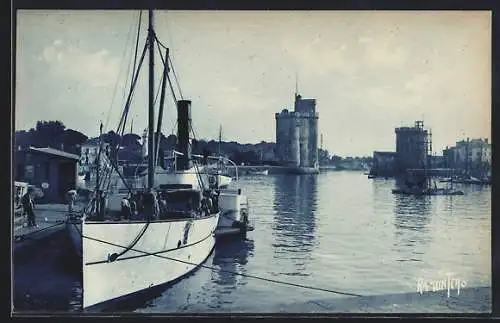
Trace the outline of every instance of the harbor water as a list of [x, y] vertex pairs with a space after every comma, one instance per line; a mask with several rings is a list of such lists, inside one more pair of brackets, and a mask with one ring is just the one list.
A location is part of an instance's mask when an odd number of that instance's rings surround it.
[[[461, 286], [463, 296], [467, 288], [491, 288], [491, 187], [466, 185], [456, 187], [464, 191], [464, 196], [425, 196], [421, 197], [393, 195], [394, 179], [369, 179], [360, 172], [342, 171], [324, 171], [317, 175], [270, 175], [241, 177], [239, 184], [244, 194], [248, 195], [255, 232], [249, 232], [246, 241], [220, 244], [200, 269], [188, 277], [150, 297], [121, 310], [140, 313], [239, 312], [272, 312], [289, 304], [300, 304], [316, 300], [338, 300], [336, 312], [359, 310], [345, 293], [360, 295], [376, 302], [377, 297], [397, 302], [399, 294], [417, 293], [422, 300], [413, 301], [406, 310], [418, 312], [442, 312], [440, 308], [433, 309], [426, 296], [431, 297], [432, 291], [423, 290], [422, 284], [452, 279]], [[34, 295], [35, 282], [14, 294], [18, 310], [74, 310], [81, 306], [81, 286], [72, 266], [59, 264], [51, 276], [54, 291], [48, 291], [50, 283], [44, 283], [45, 292]], [[34, 267], [32, 275], [39, 275], [45, 271], [39, 267], [48, 266], [50, 256], [37, 256], [18, 262], [14, 285], [27, 280], [29, 269]], [[487, 312], [491, 310], [491, 298], [487, 298], [474, 309]], [[35, 299], [45, 297], [51, 293], [61, 293], [50, 303]], [[65, 242], [45, 247], [43, 252], [63, 247]], [[459, 298], [456, 287], [450, 292]], [[30, 301], [25, 300], [30, 292]]]

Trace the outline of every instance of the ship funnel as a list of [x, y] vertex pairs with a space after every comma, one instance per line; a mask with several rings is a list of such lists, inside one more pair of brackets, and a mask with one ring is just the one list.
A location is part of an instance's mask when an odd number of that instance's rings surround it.
[[183, 154], [176, 157], [176, 168], [179, 170], [186, 170], [192, 168], [191, 153], [191, 149], [190, 140], [189, 136], [191, 128], [191, 101], [187, 100], [181, 100], [177, 102], [177, 112], [178, 116], [177, 121], [178, 126], [177, 133], [177, 145], [176, 150]]

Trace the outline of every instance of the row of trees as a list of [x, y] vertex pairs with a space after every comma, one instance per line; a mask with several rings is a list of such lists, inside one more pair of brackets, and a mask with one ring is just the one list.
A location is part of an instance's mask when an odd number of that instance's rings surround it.
[[22, 130], [15, 133], [15, 144], [17, 148], [26, 149], [30, 146], [37, 147], [51, 147], [57, 149], [61, 149], [70, 153], [79, 154], [79, 146], [89, 138], [85, 135], [72, 129], [67, 129], [63, 123], [59, 121], [38, 121], [35, 127], [27, 131]]
[[[39, 147], [50, 147], [63, 150], [67, 152], [81, 155], [80, 146], [87, 141], [88, 137], [82, 133], [68, 128], [60, 121], [38, 121], [35, 127], [27, 131], [17, 131], [15, 137], [15, 145], [24, 149], [30, 146]], [[202, 155], [218, 155], [219, 153], [228, 157], [239, 164], [243, 163], [251, 165], [263, 164], [268, 165], [277, 165], [274, 158], [275, 148], [275, 143], [262, 141], [257, 144], [241, 144], [234, 141], [229, 142], [212, 140], [192, 139], [192, 153]], [[115, 147], [120, 147], [118, 158], [133, 161], [140, 160], [142, 151], [142, 137], [136, 134], [130, 133], [121, 136], [112, 130], [102, 135], [102, 140], [110, 144], [112, 156], [116, 153]], [[327, 150], [319, 149], [319, 165], [330, 165], [339, 166], [347, 162], [362, 162], [367, 163], [371, 162], [371, 158], [349, 157], [343, 158], [336, 155], [331, 156]], [[161, 134], [159, 147], [164, 151], [170, 151], [176, 148], [177, 137], [173, 135], [166, 136]], [[99, 139], [95, 137], [90, 139], [97, 143]]]
[[[27, 131], [23, 130], [15, 132], [15, 148], [26, 149], [31, 146], [36, 147], [49, 147], [80, 155], [81, 151], [80, 147], [89, 139], [86, 135], [75, 130], [67, 128], [61, 121], [38, 121], [35, 127]], [[274, 143], [262, 142], [256, 145], [248, 144], [240, 144], [234, 141], [228, 142], [220, 142], [213, 140], [199, 140], [194, 139], [192, 142], [193, 153], [211, 155], [220, 153], [227, 156], [236, 162], [241, 163], [272, 163], [272, 159], [267, 161], [262, 158], [262, 152], [274, 152]], [[112, 130], [102, 135], [103, 142], [110, 144], [111, 149], [110, 154], [114, 156], [116, 146], [121, 148], [118, 155], [119, 159], [123, 159], [136, 161], [141, 158], [142, 146], [142, 139], [139, 135], [132, 133], [125, 134], [122, 136]], [[161, 134], [159, 147], [166, 152], [175, 149], [177, 140], [175, 135], [166, 136]], [[97, 144], [98, 138], [89, 138]]]

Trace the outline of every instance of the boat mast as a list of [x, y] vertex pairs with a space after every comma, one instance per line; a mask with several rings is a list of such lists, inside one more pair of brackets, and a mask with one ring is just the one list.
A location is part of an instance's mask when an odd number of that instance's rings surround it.
[[222, 125], [220, 125], [219, 130], [219, 136], [218, 140], [219, 138], [218, 147], [218, 155], [220, 158], [221, 154], [221, 149], [220, 145], [221, 147], [222, 135]]
[[433, 130], [429, 129], [429, 139], [427, 147], [428, 147], [427, 158], [427, 162], [429, 181], [429, 186], [431, 185], [432, 181], [432, 174], [430, 173], [432, 168], [432, 131]]
[[153, 10], [149, 9], [149, 15], [148, 41], [149, 53], [149, 100], [148, 123], [148, 189], [152, 189], [154, 184], [154, 161], [155, 157], [154, 146], [154, 82], [154, 44], [155, 38], [153, 26], [154, 22]]

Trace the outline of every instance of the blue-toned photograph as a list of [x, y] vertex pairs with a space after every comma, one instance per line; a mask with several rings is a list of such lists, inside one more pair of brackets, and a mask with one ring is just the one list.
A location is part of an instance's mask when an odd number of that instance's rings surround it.
[[234, 313], [492, 313], [491, 239], [491, 11], [200, 11], [157, 10], [17, 10], [14, 29], [15, 113], [12, 171], [12, 314], [83, 313], [195, 314]]

